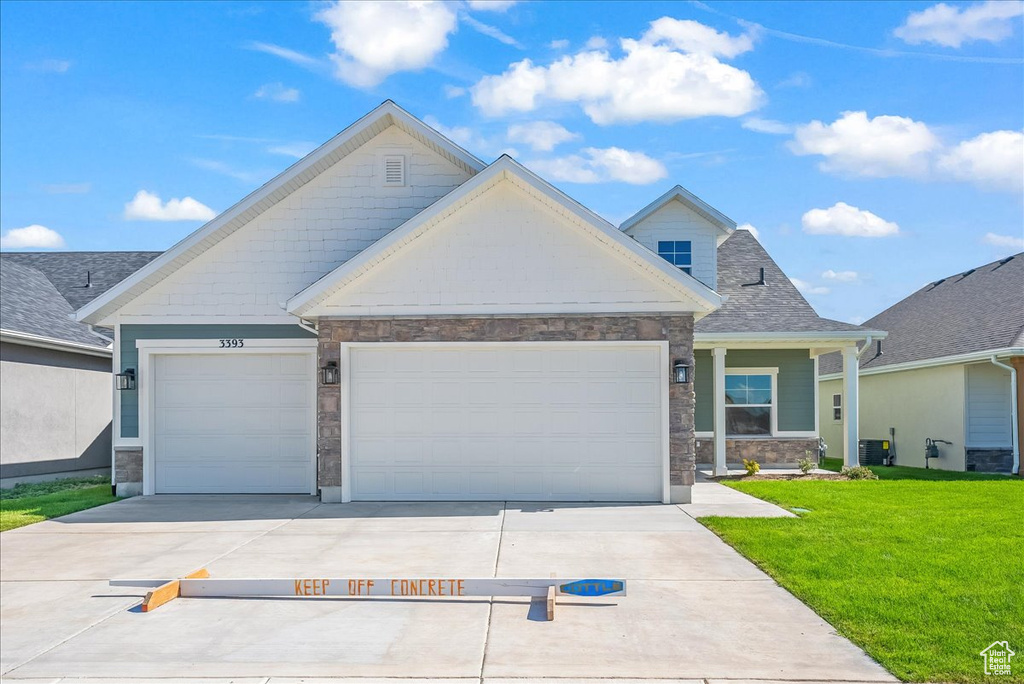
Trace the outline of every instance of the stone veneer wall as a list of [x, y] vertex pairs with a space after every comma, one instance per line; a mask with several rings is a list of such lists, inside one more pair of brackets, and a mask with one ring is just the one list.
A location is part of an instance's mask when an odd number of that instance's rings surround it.
[[[340, 360], [340, 342], [507, 341], [635, 341], [668, 340], [670, 360], [682, 359], [693, 367], [693, 317], [689, 314], [651, 314], [647, 315], [622, 315], [507, 317], [464, 317], [319, 319], [318, 365]], [[670, 442], [670, 485], [693, 485], [695, 469], [694, 434], [694, 396], [692, 383], [678, 384], [669, 384]], [[318, 483], [320, 487], [340, 487], [342, 480], [340, 386], [319, 385], [318, 390]]]
[[114, 481], [116, 485], [116, 496], [133, 496], [142, 494], [143, 480], [143, 451], [141, 447], [114, 447]]
[[[755, 439], [726, 439], [726, 463], [740, 463], [743, 459], [754, 460], [761, 464], [794, 464], [807, 456], [807, 451], [811, 453], [811, 458], [817, 458], [818, 439], [792, 438], [778, 438], [772, 439], [759, 438]], [[714, 464], [714, 437], [698, 438], [696, 448], [696, 462], [703, 464]]]
[[995, 449], [965, 448], [965, 466], [967, 471], [1006, 473], [1011, 473], [1013, 462], [1013, 448]]

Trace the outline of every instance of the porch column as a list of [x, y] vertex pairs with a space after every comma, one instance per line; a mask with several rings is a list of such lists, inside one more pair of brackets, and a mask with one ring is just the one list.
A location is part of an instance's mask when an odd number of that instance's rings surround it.
[[726, 348], [713, 348], [714, 374], [714, 461], [713, 476], [726, 476], [728, 472], [726, 462], [726, 435], [725, 412], [725, 364]]
[[843, 377], [844, 395], [843, 399], [844, 433], [844, 465], [852, 467], [859, 465], [859, 349], [855, 346], [843, 347]]

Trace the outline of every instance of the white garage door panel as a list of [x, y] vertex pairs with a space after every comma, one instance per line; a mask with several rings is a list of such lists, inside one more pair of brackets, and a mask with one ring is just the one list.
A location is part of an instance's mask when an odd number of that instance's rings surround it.
[[421, 347], [357, 346], [350, 349], [350, 459], [353, 500], [494, 499], [545, 500], [660, 500], [663, 493], [661, 347], [653, 345], [612, 345], [567, 343], [559, 345], [428, 348]]
[[154, 403], [153, 416], [155, 483], [156, 493], [308, 493], [311, 489], [313, 442], [313, 383], [316, 375], [311, 354], [231, 354], [209, 355], [154, 355], [153, 362]]

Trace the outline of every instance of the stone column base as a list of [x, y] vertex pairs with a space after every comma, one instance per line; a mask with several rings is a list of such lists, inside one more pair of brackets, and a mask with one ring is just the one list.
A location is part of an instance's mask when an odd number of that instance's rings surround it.
[[342, 486], [324, 486], [320, 488], [320, 495], [321, 503], [327, 503], [334, 504], [343, 502], [342, 497]]
[[143, 491], [143, 482], [117, 482], [115, 489], [115, 495], [118, 497], [130, 497], [142, 495]]

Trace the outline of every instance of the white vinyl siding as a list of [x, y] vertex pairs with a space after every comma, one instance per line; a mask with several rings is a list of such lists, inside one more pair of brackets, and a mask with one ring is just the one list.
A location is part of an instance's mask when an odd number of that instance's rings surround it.
[[1012, 434], [1010, 388], [1010, 372], [990, 364], [985, 363], [966, 366], [966, 447], [1010, 447], [1012, 443]]
[[603, 500], [661, 501], [664, 481], [662, 395], [664, 376], [661, 345], [592, 343], [514, 344], [459, 344], [439, 346], [359, 345], [349, 348], [349, 454], [352, 500], [512, 500], [535, 501]]
[[315, 445], [313, 430], [313, 387], [315, 372], [312, 354], [179, 354], [154, 356], [152, 366], [153, 400], [153, 435], [156, 493], [310, 493]]
[[657, 254], [659, 241], [689, 241], [691, 245], [691, 254], [690, 275], [713, 289], [717, 288], [717, 240], [720, 230], [708, 220], [676, 199], [668, 203], [628, 230], [627, 234], [652, 251]]

